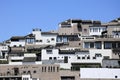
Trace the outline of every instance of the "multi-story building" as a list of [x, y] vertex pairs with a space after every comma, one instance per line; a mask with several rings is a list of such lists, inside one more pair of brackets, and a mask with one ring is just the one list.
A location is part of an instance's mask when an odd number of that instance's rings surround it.
[[[14, 64], [19, 65], [20, 69], [18, 70], [22, 70], [22, 66], [21, 68], [20, 66], [28, 65], [29, 64], [28, 68], [32, 69], [30, 68], [31, 64], [33, 66], [37, 66], [38, 68], [45, 65], [46, 67], [44, 67], [45, 71], [45, 76], [41, 75], [43, 74], [39, 72], [38, 73], [37, 75], [36, 73], [34, 78], [34, 74], [29, 74], [21, 75], [19, 76], [23, 76], [19, 78], [27, 77], [27, 76], [34, 80], [46, 80], [53, 79], [47, 72], [46, 73], [47, 69], [52, 71], [54, 72], [54, 65], [59, 65], [60, 72], [55, 73], [57, 74], [52, 73], [50, 73], [55, 75], [50, 75], [52, 76], [56, 76], [54, 80], [60, 80], [58, 79], [65, 80], [77, 80], [80, 75], [77, 71], [78, 71], [83, 67], [92, 68], [105, 67], [103, 68], [108, 67], [110, 68], [115, 67], [119, 68], [120, 66], [119, 62], [120, 56], [120, 49], [119, 51], [120, 45], [120, 18], [117, 19], [107, 23], [103, 23], [99, 21], [86, 20], [76, 19], [70, 19], [60, 23], [59, 24], [58, 32], [43, 32], [39, 29], [33, 29], [32, 33], [24, 36], [14, 36], [10, 38], [10, 39], [6, 41], [6, 45], [10, 46], [9, 47], [9, 51], [7, 55], [7, 53], [3, 54], [4, 50], [2, 49], [1, 48], [1, 53], [0, 55], [3, 57], [8, 57], [9, 64], [4, 66], [14, 66]], [[53, 67], [48, 68], [47, 65], [53, 66]], [[3, 76], [5, 80], [9, 79], [4, 76]], [[5, 69], [2, 73], [7, 73]], [[70, 76], [66, 74], [68, 71]], [[49, 76], [48, 79], [46, 76]], [[35, 70], [39, 71], [39, 69]], [[0, 78], [0, 79], [4, 79], [2, 78]]]

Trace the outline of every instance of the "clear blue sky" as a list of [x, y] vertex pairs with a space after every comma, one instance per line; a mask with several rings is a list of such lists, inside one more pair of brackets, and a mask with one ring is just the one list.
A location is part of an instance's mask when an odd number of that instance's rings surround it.
[[22, 36], [27, 34], [31, 32], [33, 28], [40, 28], [43, 30], [41, 31], [57, 30], [58, 28], [58, 23], [59, 23], [70, 18], [77, 19], [85, 19], [96, 20], [100, 20], [103, 22], [107, 22], [119, 17], [120, 17], [120, 0], [0, 0], [0, 42], [8, 39], [12, 36]]

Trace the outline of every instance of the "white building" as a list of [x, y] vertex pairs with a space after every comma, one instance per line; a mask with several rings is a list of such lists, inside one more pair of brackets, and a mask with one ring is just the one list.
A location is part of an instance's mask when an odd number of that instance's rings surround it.
[[25, 37], [23, 36], [15, 36], [11, 37], [9, 46], [12, 47], [24, 47], [25, 45]]
[[0, 59], [7, 59], [8, 53], [8, 49], [9, 51], [8, 46], [5, 46], [7, 45], [1, 43], [0, 46]]
[[120, 80], [120, 69], [110, 68], [80, 68], [80, 79], [83, 80], [81, 79], [85, 80], [89, 80], [93, 79], [96, 80], [100, 80], [104, 79], [105, 80], [105, 79], [110, 80], [115, 80], [113, 79], [118, 80]]
[[62, 68], [69, 69], [72, 67], [72, 64], [84, 64], [82, 63], [86, 64], [84, 63], [89, 64], [87, 63], [92, 64], [96, 63], [94, 64], [100, 64], [101, 66], [103, 58], [107, 57], [112, 58], [112, 51], [110, 50], [92, 49], [91, 49], [87, 51], [83, 51], [67, 50], [51, 49], [47, 48], [49, 49], [42, 49], [42, 60], [43, 64], [45, 62], [50, 64], [51, 63], [55, 63], [60, 64], [61, 69]]
[[33, 36], [26, 39], [26, 44], [29, 45], [56, 45], [56, 43], [57, 33], [49, 32], [41, 32], [41, 30], [39, 29], [33, 29], [32, 34], [31, 35]]

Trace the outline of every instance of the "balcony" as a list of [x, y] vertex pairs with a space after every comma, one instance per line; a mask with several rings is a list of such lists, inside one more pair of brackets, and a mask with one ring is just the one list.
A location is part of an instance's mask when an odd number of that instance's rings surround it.
[[96, 41], [120, 41], [120, 36], [118, 35], [119, 36], [115, 35], [104, 35], [100, 36], [96, 36]]

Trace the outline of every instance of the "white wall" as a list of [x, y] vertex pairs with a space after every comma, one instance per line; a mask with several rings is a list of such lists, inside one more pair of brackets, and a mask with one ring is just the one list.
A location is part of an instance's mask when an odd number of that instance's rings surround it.
[[8, 54], [7, 55], [8, 51], [8, 46], [0, 45], [0, 56], [3, 56], [3, 51], [5, 54], [5, 60], [7, 58]]
[[0, 45], [0, 51], [7, 51], [8, 50], [8, 46], [4, 46]]
[[25, 46], [25, 41], [20, 41], [22, 42], [16, 41], [11, 41], [10, 46], [11, 47], [13, 47], [15, 44], [18, 48], [21, 44], [21, 46]]
[[[56, 41], [57, 35], [47, 34], [45, 35], [43, 35], [39, 36], [39, 39], [37, 37], [36, 40], [41, 40], [43, 41], [41, 42], [36, 42], [35, 44], [39, 45], [37, 44], [42, 45], [56, 45]], [[54, 38], [54, 40], [50, 40], [53, 38]], [[48, 41], [49, 41], [49, 42], [48, 43]]]
[[[41, 31], [33, 31], [32, 34], [35, 35], [35, 40], [42, 40], [42, 42], [35, 42], [36, 45], [56, 45], [56, 43], [57, 33], [56, 35], [54, 34], [41, 34]], [[50, 39], [54, 38], [54, 40], [52, 40]], [[51, 42], [48, 42], [49, 41]]]
[[[59, 54], [59, 50], [57, 49], [53, 49], [52, 53], [51, 54], [47, 54], [46, 49], [42, 49], [42, 60], [49, 60], [49, 56], [50, 58], [51, 56], [53, 61], [54, 59], [53, 58], [56, 57], [58, 61], [59, 60], [64, 60], [64, 57], [67, 56], [68, 58], [68, 63], [59, 63], [61, 68], [65, 68], [70, 69], [71, 67], [71, 63], [101, 63], [102, 65], [102, 60], [104, 56], [110, 56], [108, 57], [112, 58], [112, 50], [108, 49], [102, 50], [104, 49], [91, 49], [90, 48], [89, 53], [85, 54], [87, 53], [83, 53], [69, 54]], [[99, 54], [103, 55], [100, 57], [96, 57], [96, 59], [93, 59], [94, 56], [95, 58], [95, 54]], [[84, 56], [90, 56], [90, 59], [86, 59], [88, 58]], [[78, 55], [80, 58], [81, 59], [77, 59]], [[82, 57], [85, 57], [85, 59], [82, 59]]]
[[112, 58], [112, 50], [110, 49], [89, 49], [90, 55], [90, 56], [94, 56], [97, 52], [97, 54], [102, 54], [102, 59], [103, 57], [104, 56], [110, 56], [108, 57]]
[[[81, 74], [80, 78], [93, 78], [96, 79], [94, 78], [103, 79], [101, 78], [108, 79], [120, 79], [120, 69], [106, 68], [80, 68], [80, 76]], [[117, 78], [114, 77], [117, 76]]]

